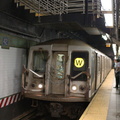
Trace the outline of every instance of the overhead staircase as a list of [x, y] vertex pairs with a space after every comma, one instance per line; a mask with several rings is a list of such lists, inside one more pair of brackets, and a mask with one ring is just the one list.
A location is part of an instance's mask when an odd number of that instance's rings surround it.
[[30, 13], [35, 13], [35, 16], [40, 16], [57, 15], [67, 14], [71, 13], [78, 12], [82, 14], [97, 14], [99, 17], [101, 13], [101, 0], [14, 0], [15, 4], [16, 2], [17, 7], [22, 6], [24, 6], [25, 9], [29, 9]]

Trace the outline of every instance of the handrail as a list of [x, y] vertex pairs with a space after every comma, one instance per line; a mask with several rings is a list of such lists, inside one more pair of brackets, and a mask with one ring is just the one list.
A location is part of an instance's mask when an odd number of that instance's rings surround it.
[[85, 72], [81, 72], [73, 77], [71, 77], [71, 79], [75, 79], [81, 75], [84, 74], [86, 74], [88, 80], [89, 78], [90, 80], [90, 74], [88, 72], [84, 71]]

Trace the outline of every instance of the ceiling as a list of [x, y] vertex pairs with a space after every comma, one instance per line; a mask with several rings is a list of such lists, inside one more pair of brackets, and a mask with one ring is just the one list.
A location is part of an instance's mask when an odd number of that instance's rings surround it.
[[[113, 52], [111, 46], [110, 48], [106, 48], [105, 46], [105, 42], [101, 37], [102, 34], [108, 33], [113, 39], [111, 40], [110, 38], [110, 42], [113, 42], [120, 46], [119, 37], [120, 39], [119, 32], [119, 4], [117, 4], [117, 9], [116, 7], [117, 12], [117, 16], [115, 17], [114, 21], [116, 21], [114, 28], [106, 28], [104, 19], [99, 10], [99, 4], [98, 6], [94, 6], [94, 10], [92, 12], [91, 7], [91, 3], [89, 2], [85, 2], [85, 0], [63, 0], [59, 3], [57, 2], [61, 0], [57, 0], [55, 3], [56, 0], [52, 0], [54, 1], [54, 3], [50, 0], [49, 0], [52, 7], [49, 4], [49, 6], [45, 0], [40, 0], [40, 4], [37, 4], [39, 0], [0, 0], [0, 17], [3, 19], [0, 19], [0, 28], [6, 30], [24, 35], [25, 36], [32, 37], [33, 39], [37, 37], [39, 40], [40, 38], [40, 34], [42, 33], [43, 29], [53, 29], [57, 31], [59, 31], [63, 34], [73, 38], [81, 38], [81, 33], [83, 38], [85, 35], [88, 40], [87, 43], [91, 44], [94, 47], [99, 49], [105, 53], [106, 52], [109, 56], [114, 53]], [[94, 0], [94, 4], [98, 5], [97, 0]], [[70, 2], [68, 4], [66, 1]], [[47, 9], [46, 6], [48, 6], [48, 7]], [[85, 7], [88, 6], [88, 8]]]

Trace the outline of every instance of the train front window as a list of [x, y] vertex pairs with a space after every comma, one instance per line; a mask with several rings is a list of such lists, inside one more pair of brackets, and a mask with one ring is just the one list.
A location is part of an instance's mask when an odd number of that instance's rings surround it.
[[45, 72], [46, 64], [48, 56], [48, 52], [46, 51], [34, 51], [33, 54], [33, 71], [37, 73], [44, 73]]
[[[75, 76], [81, 72], [85, 72], [87, 70], [88, 66], [88, 61], [89, 63], [88, 58], [88, 52], [80, 51], [82, 52], [78, 51], [74, 51], [76, 52], [72, 52], [71, 57], [71, 75], [72, 77]], [[85, 76], [84, 74], [79, 76], [74, 80], [85, 80], [86, 79], [86, 75]]]
[[56, 57], [56, 77], [59, 79], [64, 79], [64, 75], [65, 67], [65, 55], [61, 53], [59, 54], [57, 54]]

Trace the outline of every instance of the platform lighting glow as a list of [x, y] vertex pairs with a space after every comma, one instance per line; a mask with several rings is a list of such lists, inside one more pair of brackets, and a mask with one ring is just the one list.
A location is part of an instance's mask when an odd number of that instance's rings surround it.
[[112, 48], [113, 48], [114, 55], [116, 55], [116, 44], [112, 44]]

